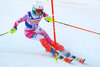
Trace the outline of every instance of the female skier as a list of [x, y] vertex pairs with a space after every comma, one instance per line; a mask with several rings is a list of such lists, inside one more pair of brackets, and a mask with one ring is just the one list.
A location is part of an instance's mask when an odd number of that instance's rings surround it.
[[[24, 31], [25, 31], [25, 36], [30, 39], [35, 39], [41, 42], [42, 46], [47, 50], [45, 51], [52, 53], [54, 56], [55, 54], [55, 49], [54, 51], [55, 45], [53, 40], [51, 40], [51, 38], [49, 36], [39, 25], [40, 20], [44, 17], [44, 19], [48, 22], [52, 22], [52, 18], [47, 14], [43, 11], [43, 5], [41, 1], [35, 1], [33, 4], [32, 11], [27, 12], [27, 14], [26, 14], [18, 20], [16, 21], [13, 27], [9, 32], [9, 33], [13, 33], [16, 32], [18, 26], [21, 22], [25, 21], [25, 25], [26, 27]], [[67, 57], [67, 58], [71, 57], [69, 58], [73, 58], [70, 60], [65, 58], [64, 60], [65, 61], [69, 63], [73, 60], [72, 59], [76, 59], [77, 60], [81, 63], [83, 63], [85, 59], [81, 59], [76, 57], [72, 55], [71, 54], [71, 53], [65, 50], [63, 46], [58, 43], [56, 43], [56, 48], [58, 52], [57, 51], [58, 57], [63, 58], [64, 58], [63, 56]]]

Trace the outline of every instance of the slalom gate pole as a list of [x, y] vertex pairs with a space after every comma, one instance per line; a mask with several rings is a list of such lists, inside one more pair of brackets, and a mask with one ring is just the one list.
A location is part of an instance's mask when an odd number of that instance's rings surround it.
[[53, 25], [54, 38], [55, 50], [55, 58], [57, 63], [58, 60], [57, 55], [56, 42], [56, 37], [55, 28], [54, 15], [54, 9], [53, 4], [53, 0], [51, 0], [52, 13]]
[[1, 34], [0, 35], [1, 36], [2, 36], [6, 34], [8, 34], [8, 32], [5, 33]]
[[57, 21], [54, 22], [58, 23], [69, 26], [70, 27], [71, 27], [82, 30], [92, 33], [99, 35], [100, 35], [100, 33], [89, 30], [85, 29], [75, 26], [68, 24], [67, 24]]

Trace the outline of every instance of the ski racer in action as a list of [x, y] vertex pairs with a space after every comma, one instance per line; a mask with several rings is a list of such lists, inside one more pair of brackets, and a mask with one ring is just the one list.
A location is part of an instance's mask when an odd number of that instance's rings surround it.
[[[9, 32], [10, 33], [15, 33], [19, 24], [22, 22], [25, 22], [25, 25], [26, 27], [24, 31], [25, 31], [25, 36], [30, 39], [35, 40], [36, 40], [40, 41], [42, 45], [46, 50], [48, 52], [50, 52], [54, 57], [55, 55], [55, 48], [54, 50], [55, 46], [53, 39], [52, 41], [51, 39], [47, 33], [46, 34], [45, 30], [42, 29], [39, 25], [39, 23], [44, 16], [44, 20], [46, 20], [48, 22], [52, 22], [53, 21], [51, 17], [43, 11], [44, 7], [43, 9], [43, 5], [41, 1], [35, 1], [33, 4], [32, 11], [27, 12], [27, 14], [26, 14], [18, 20], [16, 21], [13, 27]], [[64, 61], [68, 62], [69, 63], [74, 59], [78, 60], [81, 64], [82, 63], [86, 60], [84, 59], [78, 58], [75, 56], [71, 55], [71, 53], [63, 48], [65, 47], [61, 45], [62, 44], [56, 43], [57, 54], [59, 58], [64, 59]], [[67, 59], [70, 58], [72, 59]]]

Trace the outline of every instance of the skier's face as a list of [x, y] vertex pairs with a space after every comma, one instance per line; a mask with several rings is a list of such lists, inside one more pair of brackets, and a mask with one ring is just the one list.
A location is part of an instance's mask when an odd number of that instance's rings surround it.
[[39, 16], [42, 14], [43, 9], [37, 9], [36, 11], [36, 15]]

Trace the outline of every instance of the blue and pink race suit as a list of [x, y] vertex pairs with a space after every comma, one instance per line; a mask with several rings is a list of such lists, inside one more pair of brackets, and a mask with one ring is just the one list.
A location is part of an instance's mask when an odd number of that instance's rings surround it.
[[[15, 22], [14, 27], [16, 27], [16, 29], [19, 24], [20, 23], [22, 22], [25, 21], [25, 26], [27, 27], [25, 29], [24, 31], [25, 31], [25, 36], [30, 39], [36, 39], [36, 40], [39, 40], [40, 42], [44, 43], [44, 42], [42, 42], [43, 38], [45, 38], [48, 44], [49, 44], [48, 46], [44, 44], [43, 46], [47, 49], [47, 47], [49, 47], [50, 49], [47, 51], [50, 52], [54, 54], [55, 53], [54, 49], [52, 48], [52, 46], [55, 47], [55, 45], [54, 43], [46, 32], [39, 26], [39, 23], [40, 21], [43, 17], [48, 17], [48, 15], [44, 12], [40, 16], [38, 16], [32, 13], [30, 10], [26, 15], [23, 16], [22, 18], [21, 18]], [[61, 50], [61, 51], [64, 50], [64, 47], [58, 43], [56, 43], [57, 45], [56, 47], [57, 47], [57, 50]], [[46, 42], [45, 42], [46, 43]], [[50, 45], [50, 46], [49, 45]]]
[[44, 17], [49, 16], [47, 14], [43, 12], [40, 16], [37, 16], [31, 13], [33, 12], [29, 11], [28, 14], [25, 15], [17, 21], [15, 22], [14, 27], [17, 27], [19, 23], [23, 22], [24, 21], [25, 21], [25, 25], [26, 27], [24, 31], [25, 31], [25, 36], [31, 39], [35, 39], [39, 40], [43, 38], [47, 38], [46, 39], [48, 42], [49, 44], [51, 41], [51, 40], [47, 33], [39, 26], [39, 23], [42, 17]]

